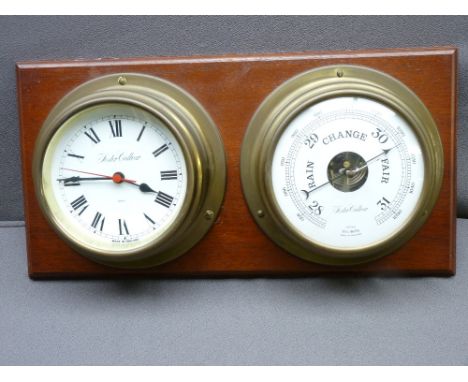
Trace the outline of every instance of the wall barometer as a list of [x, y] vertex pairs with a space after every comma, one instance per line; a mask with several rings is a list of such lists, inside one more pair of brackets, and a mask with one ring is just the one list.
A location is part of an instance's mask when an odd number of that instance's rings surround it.
[[97, 262], [119, 267], [145, 267], [160, 264], [181, 255], [201, 239], [213, 223], [222, 202], [225, 184], [225, 164], [223, 146], [216, 127], [201, 105], [182, 89], [162, 79], [140, 74], [121, 74], [104, 76], [86, 83], [73, 90], [55, 106], [44, 123], [36, 141], [33, 164], [33, 173], [36, 195], [45, 217], [58, 234], [76, 251]]
[[443, 150], [437, 127], [429, 111], [415, 94], [399, 81], [381, 72], [361, 66], [343, 65], [323, 67], [300, 74], [282, 84], [268, 96], [259, 108], [250, 123], [243, 143], [241, 168], [244, 193], [250, 209], [256, 221], [268, 236], [287, 251], [309, 261], [333, 265], [348, 265], [367, 262], [395, 251], [412, 237], [427, 219], [439, 195], [443, 173]]

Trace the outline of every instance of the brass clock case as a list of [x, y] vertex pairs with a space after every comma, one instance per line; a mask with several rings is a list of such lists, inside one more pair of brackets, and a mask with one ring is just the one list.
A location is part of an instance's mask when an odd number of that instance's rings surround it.
[[[94, 261], [111, 266], [125, 268], [144, 268], [158, 265], [174, 259], [186, 252], [201, 239], [215, 222], [224, 197], [226, 178], [226, 165], [223, 144], [217, 128], [205, 109], [189, 94], [179, 87], [165, 80], [153, 76], [130, 73], [120, 73], [101, 77], [85, 83], [75, 89], [58, 102], [46, 119], [38, 136], [35, 147], [32, 172], [36, 196], [42, 211], [47, 220], [60, 237], [79, 253]], [[58, 219], [51, 204], [51, 189], [44, 180], [44, 160], [46, 151], [53, 137], [65, 122], [83, 110], [99, 105], [116, 103], [127, 105], [147, 111], [165, 125], [175, 137], [181, 148], [187, 166], [187, 187], [185, 199], [177, 217], [163, 233], [154, 240], [139, 248], [113, 252], [98, 250], [76, 235]]]
[[[241, 177], [244, 195], [254, 219], [264, 232], [278, 245], [290, 253], [308, 261], [329, 265], [351, 265], [371, 261], [395, 251], [410, 239], [421, 227], [427, 219], [438, 198], [443, 176], [443, 148], [437, 127], [429, 111], [418, 97], [407, 87], [396, 79], [384, 73], [366, 67], [349, 65], [323, 67], [300, 74], [282, 84], [267, 97], [257, 110], [250, 123], [243, 141], [241, 156]], [[306, 238], [292, 225], [281, 211], [272, 190], [272, 161], [275, 148], [282, 134], [291, 121], [305, 109], [316, 103], [329, 99], [343, 96], [356, 96], [368, 98], [388, 106], [405, 119], [412, 128], [417, 137], [423, 152], [425, 174], [422, 192], [414, 211], [398, 230], [386, 239], [371, 245], [353, 248], [342, 248], [327, 246]]]

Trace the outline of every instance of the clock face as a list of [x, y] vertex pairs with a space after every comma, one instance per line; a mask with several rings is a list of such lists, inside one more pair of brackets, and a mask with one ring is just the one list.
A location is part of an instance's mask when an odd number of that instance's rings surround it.
[[395, 111], [381, 103], [364, 97], [336, 97], [315, 104], [305, 109], [286, 126], [275, 148], [271, 168], [271, 185], [274, 197], [281, 213], [291, 226], [309, 241], [324, 246], [341, 250], [350, 250], [374, 245], [387, 239], [400, 230], [417, 209], [423, 188], [425, 174], [423, 153], [419, 142], [410, 125]]
[[168, 127], [151, 113], [130, 104], [108, 103], [90, 107], [77, 113], [60, 126], [51, 139], [45, 151], [42, 169], [42, 178], [44, 194], [50, 212], [64, 233], [77, 242], [93, 250], [113, 254], [139, 249], [156, 240], [169, 229], [179, 215], [186, 198], [187, 186], [187, 168], [183, 152], [179, 143]]

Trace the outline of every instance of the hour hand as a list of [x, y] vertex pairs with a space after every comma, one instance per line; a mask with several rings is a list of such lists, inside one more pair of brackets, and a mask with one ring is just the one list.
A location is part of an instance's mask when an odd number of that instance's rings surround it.
[[149, 185], [145, 183], [142, 183], [138, 185], [138, 186], [140, 190], [141, 191], [145, 193], [158, 193], [158, 192], [152, 189]]
[[135, 182], [136, 183], [130, 183], [132, 184], [137, 187], [138, 187], [141, 192], [146, 193], [158, 193], [158, 191], [153, 190], [148, 184], [144, 183], [139, 184]]
[[108, 178], [98, 177], [88, 177], [72, 176], [74, 177], [62, 178], [58, 178], [57, 181], [62, 182], [66, 185], [71, 184], [79, 184], [80, 181], [85, 181], [104, 180], [109, 180]]

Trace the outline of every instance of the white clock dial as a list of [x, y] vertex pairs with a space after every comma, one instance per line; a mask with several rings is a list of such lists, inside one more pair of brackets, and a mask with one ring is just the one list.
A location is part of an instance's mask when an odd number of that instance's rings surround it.
[[315, 104], [302, 111], [284, 130], [274, 151], [271, 169], [271, 186], [279, 209], [289, 223], [308, 240], [323, 246], [348, 250], [374, 245], [387, 239], [400, 229], [417, 208], [423, 188], [425, 174], [423, 153], [419, 142], [410, 125], [392, 109], [379, 102], [363, 97], [336, 97]]
[[93, 249], [110, 253], [137, 249], [156, 239], [168, 229], [177, 217], [186, 198], [187, 182], [187, 171], [185, 159], [178, 141], [165, 124], [150, 113], [136, 107], [125, 104], [109, 103], [91, 107], [78, 113], [64, 123], [52, 138], [44, 155], [43, 178], [44, 187], [52, 192], [47, 193], [49, 206], [66, 232]]

